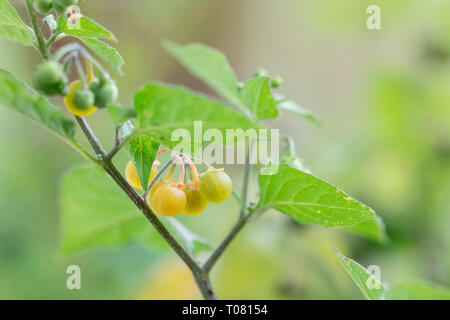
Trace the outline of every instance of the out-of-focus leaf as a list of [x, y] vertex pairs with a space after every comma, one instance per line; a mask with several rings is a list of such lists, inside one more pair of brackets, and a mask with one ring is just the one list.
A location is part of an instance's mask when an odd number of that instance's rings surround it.
[[167, 40], [162, 43], [167, 51], [192, 73], [207, 84], [221, 96], [236, 106], [244, 110], [245, 106], [243, 105], [238, 87], [238, 81], [234, 72], [230, 66], [224, 54], [215, 49], [199, 43], [192, 43], [185, 45], [180, 45]]
[[90, 38], [105, 39], [114, 41], [118, 41], [117, 40], [113, 33], [107, 29], [91, 19], [84, 16], [80, 17], [79, 23], [76, 27], [72, 28], [67, 24], [67, 18], [65, 14], [64, 14], [59, 17], [57, 21], [58, 25], [58, 29], [68, 35], [80, 38]]
[[362, 266], [353, 260], [346, 257], [341, 253], [335, 249], [338, 259], [343, 266], [346, 271], [364, 295], [366, 299], [371, 300], [378, 300], [382, 298], [385, 290], [381, 282], [380, 282], [373, 276]]
[[[257, 127], [250, 119], [238, 112], [212, 99], [181, 87], [168, 85], [159, 83], [152, 83], [147, 85], [137, 92], [135, 99], [135, 108], [137, 115], [138, 132], [147, 135], [153, 140], [157, 141], [169, 147], [173, 147], [179, 143], [179, 136], [176, 141], [172, 141], [172, 134], [176, 130], [182, 130], [191, 137], [191, 147], [196, 144], [195, 138], [202, 139], [202, 137], [197, 137], [198, 134], [194, 134], [194, 121], [201, 121], [203, 131], [211, 128], [219, 130], [221, 134], [226, 137], [226, 129], [241, 129], [245, 130]], [[187, 154], [190, 150], [182, 150]]]
[[50, 129], [64, 139], [74, 140], [75, 130], [75, 123], [69, 119], [58, 109], [52, 105], [42, 96], [37, 93], [25, 83], [3, 69], [0, 69], [0, 105], [13, 109], [23, 114], [29, 118]]
[[374, 219], [368, 220], [360, 223], [348, 228], [345, 228], [348, 232], [356, 234], [372, 240], [381, 243], [387, 243], [388, 239], [385, 229], [385, 225], [381, 217], [377, 216]]
[[0, 37], [8, 39], [28, 46], [32, 46], [34, 41], [34, 34], [32, 30], [26, 25], [20, 17], [17, 12], [11, 4], [6, 0], [0, 0]]
[[393, 300], [450, 300], [450, 288], [445, 287], [435, 284], [423, 282], [407, 282], [403, 283], [394, 285], [387, 290], [385, 294], [386, 299]]
[[113, 67], [120, 72], [124, 63], [124, 61], [122, 57], [117, 50], [103, 41], [93, 38], [84, 37], [80, 37], [81, 41], [82, 41], [101, 58], [108, 63]]
[[273, 98], [270, 87], [270, 77], [266, 76], [255, 78], [246, 81], [241, 91], [243, 101], [245, 102], [253, 116], [257, 119], [264, 119], [275, 118], [279, 115], [274, 98]]
[[139, 136], [131, 139], [129, 143], [130, 154], [132, 158], [138, 173], [143, 189], [146, 190], [147, 188], [152, 167], [154, 161], [159, 147], [159, 143], [154, 142], [147, 137], [143, 136]]
[[[315, 224], [325, 227], [350, 226], [375, 218], [375, 212], [368, 207], [349, 196], [342, 191], [330, 184], [310, 174], [294, 168], [288, 164], [281, 164], [273, 166], [260, 174], [259, 178], [260, 194], [260, 198], [257, 208], [273, 208], [290, 216], [301, 223]], [[267, 174], [275, 168], [276, 172], [272, 174]]]
[[120, 124], [125, 122], [136, 117], [136, 113], [134, 109], [126, 108], [115, 105], [110, 105], [107, 107], [107, 111], [112, 121], [117, 124]]
[[68, 173], [62, 180], [60, 204], [62, 212], [61, 222], [62, 228], [60, 249], [63, 254], [68, 254], [85, 249], [91, 248], [121, 245], [136, 240], [142, 241], [152, 248], [168, 248], [163, 239], [134, 205], [134, 204], [103, 170], [99, 167], [87, 167], [85, 168], [77, 168]]
[[309, 110], [304, 108], [293, 101], [289, 99], [286, 99], [280, 95], [276, 95], [277, 102], [277, 106], [279, 109], [283, 109], [297, 114], [307, 120], [318, 126], [321, 126], [322, 124], [320, 120], [313, 112]]
[[202, 251], [210, 251], [211, 247], [206, 240], [202, 238], [185, 227], [184, 225], [174, 218], [167, 218], [167, 220], [175, 230], [180, 237], [185, 247], [189, 253], [193, 256], [197, 254]]

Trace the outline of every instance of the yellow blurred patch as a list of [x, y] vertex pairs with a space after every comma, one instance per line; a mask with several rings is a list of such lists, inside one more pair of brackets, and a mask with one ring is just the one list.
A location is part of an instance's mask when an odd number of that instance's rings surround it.
[[196, 285], [191, 272], [182, 262], [170, 259], [162, 262], [153, 270], [146, 281], [144, 281], [142, 287], [139, 288], [134, 295], [134, 299], [141, 300], [187, 300], [200, 299], [201, 297], [200, 293]]

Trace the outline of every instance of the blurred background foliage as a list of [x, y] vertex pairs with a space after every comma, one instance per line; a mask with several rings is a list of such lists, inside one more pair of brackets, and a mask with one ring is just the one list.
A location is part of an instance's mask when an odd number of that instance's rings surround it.
[[[362, 295], [340, 265], [332, 249], [333, 244], [346, 255], [365, 265], [380, 265], [382, 281], [394, 283], [412, 279], [423, 279], [450, 287], [450, 69], [450, 2], [446, 0], [375, 0], [308, 1], [304, 0], [232, 0], [222, 1], [200, 0], [87, 0], [82, 5], [82, 12], [111, 29], [120, 40], [118, 47], [126, 61], [123, 78], [116, 75], [123, 104], [131, 105], [134, 92], [148, 80], [155, 79], [181, 84], [211, 94], [210, 90], [183, 70], [160, 46], [161, 39], [170, 39], [181, 43], [199, 41], [220, 49], [226, 54], [241, 80], [248, 78], [260, 67], [283, 76], [285, 83], [280, 91], [316, 112], [323, 121], [323, 128], [318, 128], [298, 118], [286, 115], [268, 124], [294, 136], [299, 154], [312, 171], [375, 209], [385, 222], [390, 240], [383, 245], [341, 232], [297, 224], [282, 214], [270, 211], [245, 229], [227, 251], [213, 273], [213, 282], [220, 298], [361, 299]], [[88, 250], [69, 257], [57, 256], [59, 234], [58, 181], [68, 168], [84, 163], [83, 159], [52, 135], [9, 110], [0, 108], [0, 298], [107, 299], [200, 298], [187, 268], [169, 251], [151, 251], [136, 243], [117, 248]], [[237, 218], [238, 205], [231, 199], [221, 206], [212, 205], [199, 217], [181, 217], [181, 221], [216, 246]], [[30, 82], [39, 58], [38, 53], [0, 39], [0, 66]], [[101, 111], [90, 120], [106, 147], [111, 147], [113, 127]], [[369, 31], [366, 27], [366, 9], [371, 3], [381, 6], [382, 31]], [[82, 273], [82, 290], [66, 290], [66, 268], [71, 264], [80, 265]], [[231, 166], [235, 189], [240, 190], [241, 166]], [[12, 1], [25, 19], [23, 1]], [[127, 158], [124, 152], [118, 162], [124, 167]]]

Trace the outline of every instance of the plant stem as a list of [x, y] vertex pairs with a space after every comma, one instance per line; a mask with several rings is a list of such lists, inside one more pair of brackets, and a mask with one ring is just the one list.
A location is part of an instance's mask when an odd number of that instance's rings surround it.
[[205, 299], [217, 299], [210, 283], [208, 276], [192, 258], [184, 248], [179, 244], [149, 207], [145, 201], [128, 183], [112, 162], [111, 159], [106, 158], [106, 153], [87, 122], [83, 117], [76, 117], [77, 121], [96, 154], [100, 157], [99, 163], [105, 171], [127, 195], [132, 200], [136, 206], [144, 215], [153, 226], [185, 263], [191, 271], [197, 284]]
[[203, 265], [202, 268], [204, 272], [209, 273], [217, 261], [231, 242], [236, 236], [243, 227], [245, 226], [249, 219], [253, 214], [251, 211], [250, 213], [242, 215], [233, 227], [229, 233], [207, 260]]
[[45, 60], [49, 60], [49, 53], [45, 38], [44, 37], [41, 28], [39, 28], [36, 16], [33, 10], [33, 6], [32, 5], [31, 0], [25, 0], [27, 9], [32, 25], [36, 38], [38, 44], [38, 48], [41, 54]]

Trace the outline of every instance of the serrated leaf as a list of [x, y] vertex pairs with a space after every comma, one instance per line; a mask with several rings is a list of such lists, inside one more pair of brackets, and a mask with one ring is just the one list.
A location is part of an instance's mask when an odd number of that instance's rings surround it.
[[242, 98], [248, 107], [254, 118], [259, 119], [265, 119], [276, 118], [279, 114], [276, 104], [271, 92], [270, 85], [270, 77], [266, 76], [255, 78], [246, 81], [241, 91]]
[[[191, 138], [191, 144], [193, 147], [196, 139], [203, 139], [198, 134], [194, 134], [194, 121], [203, 121], [201, 122], [203, 132], [210, 128], [219, 130], [225, 139], [227, 129], [242, 129], [245, 131], [252, 128], [257, 128], [255, 124], [245, 116], [238, 112], [212, 99], [181, 87], [168, 85], [159, 83], [151, 83], [142, 88], [135, 96], [135, 108], [137, 115], [137, 128], [138, 132], [149, 136], [152, 140], [157, 141], [169, 147], [177, 145], [179, 141], [172, 141], [172, 133], [178, 129], [186, 130], [189, 134]], [[183, 150], [184, 152], [189, 153], [189, 150]]]
[[243, 105], [238, 87], [238, 81], [234, 72], [230, 66], [226, 57], [220, 51], [200, 43], [191, 43], [183, 46], [167, 40], [163, 42], [164, 48], [186, 68], [195, 76], [202, 80], [222, 97], [243, 110], [246, 108]]
[[134, 204], [103, 170], [99, 167], [74, 168], [62, 179], [60, 205], [62, 211], [61, 224], [62, 229], [60, 249], [63, 254], [70, 254], [85, 249], [122, 245], [137, 240], [157, 249], [168, 248], [163, 239], [134, 205]]
[[136, 117], [136, 113], [134, 109], [126, 108], [115, 105], [110, 105], [107, 107], [107, 111], [112, 121], [117, 124], [121, 124], [127, 121]]
[[129, 147], [130, 155], [133, 161], [138, 173], [143, 189], [146, 190], [147, 188], [152, 167], [154, 161], [159, 147], [159, 143], [154, 142], [147, 137], [143, 136], [139, 136], [131, 139], [129, 143]]
[[34, 35], [31, 29], [26, 25], [20, 17], [17, 12], [11, 4], [6, 0], [0, 0], [0, 37], [8, 39], [25, 45], [32, 46], [34, 42]]
[[80, 37], [80, 40], [90, 48], [94, 52], [101, 58], [108, 63], [114, 68], [120, 72], [121, 72], [124, 61], [122, 57], [117, 50], [108, 44], [103, 41], [93, 38], [84, 37]]
[[292, 217], [301, 223], [314, 224], [326, 227], [351, 226], [375, 218], [375, 214], [373, 210], [349, 196], [334, 186], [310, 174], [297, 169], [287, 164], [279, 164], [275, 174], [267, 174], [269, 171], [261, 173], [259, 177], [260, 199], [257, 208], [273, 208]]
[[277, 106], [279, 109], [283, 109], [297, 114], [303, 118], [318, 126], [321, 126], [322, 124], [319, 118], [313, 112], [309, 110], [304, 108], [293, 101], [289, 99], [285, 99], [285, 98], [278, 94], [279, 95], [274, 95], [277, 100]]
[[338, 259], [343, 266], [346, 271], [361, 291], [366, 299], [371, 300], [378, 300], [382, 298], [385, 290], [384, 286], [362, 266], [353, 260], [346, 257], [341, 253], [338, 250], [334, 249], [337, 255]]
[[42, 96], [37, 93], [30, 87], [10, 73], [0, 68], [0, 105], [13, 109], [23, 114], [29, 118], [50, 129], [55, 133], [65, 139], [74, 140], [75, 132], [75, 123], [69, 119], [58, 109]]
[[112, 40], [117, 42], [117, 40], [113, 33], [106, 28], [89, 18], [82, 16], [79, 21], [79, 25], [73, 28], [70, 27], [67, 22], [67, 18], [65, 14], [64, 14], [59, 17], [57, 21], [58, 25], [58, 29], [68, 35], [80, 38], [92, 38]]
[[421, 281], [420, 282], [416, 281], [417, 282], [410, 282], [402, 283], [394, 285], [386, 290], [385, 297], [390, 300], [450, 300], [450, 288], [439, 285]]

